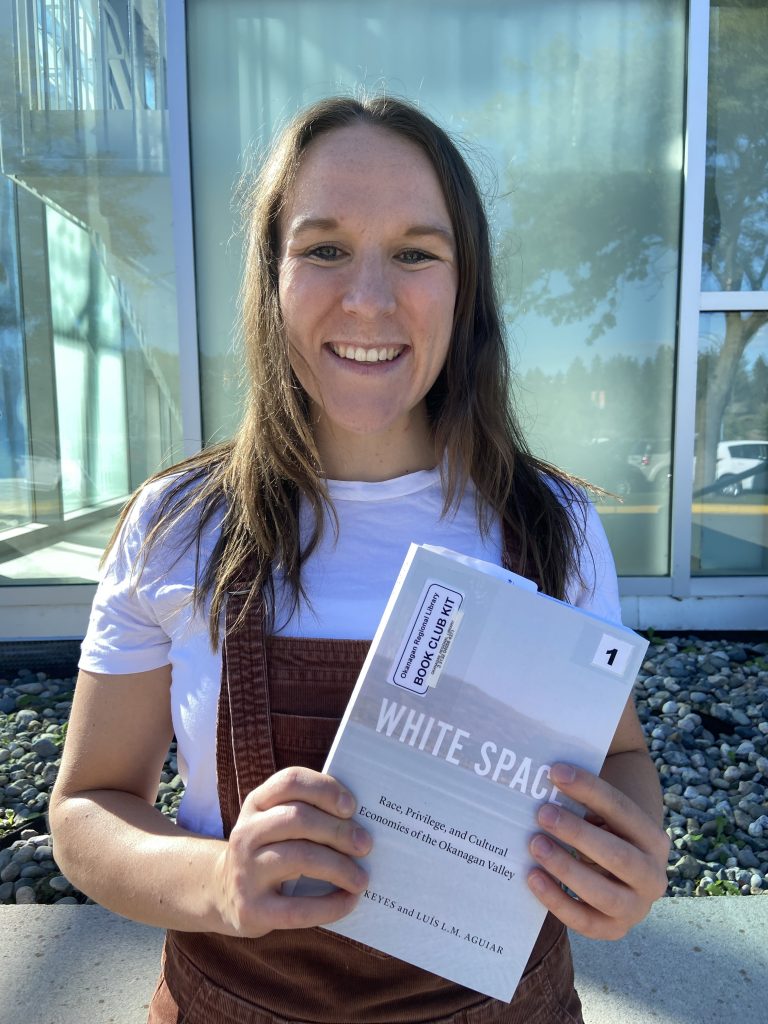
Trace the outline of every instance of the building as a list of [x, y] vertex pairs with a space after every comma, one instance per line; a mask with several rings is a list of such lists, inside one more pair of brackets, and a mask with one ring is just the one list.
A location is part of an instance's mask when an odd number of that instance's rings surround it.
[[102, 549], [125, 497], [152, 471], [228, 433], [237, 418], [239, 359], [233, 321], [240, 266], [236, 184], [251, 169], [266, 138], [295, 108], [328, 93], [383, 89], [412, 99], [464, 141], [488, 197], [499, 260], [499, 284], [519, 377], [518, 400], [536, 452], [615, 493], [599, 505], [617, 559], [627, 624], [660, 629], [758, 629], [768, 622], [768, 11], [761, 0], [487, 0], [75, 0], [7, 0], [0, 16], [0, 639], [79, 637], [84, 631]]

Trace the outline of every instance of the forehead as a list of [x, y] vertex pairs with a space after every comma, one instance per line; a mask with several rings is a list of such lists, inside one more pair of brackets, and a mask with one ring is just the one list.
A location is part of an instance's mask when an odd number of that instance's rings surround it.
[[361, 124], [332, 130], [312, 142], [303, 153], [293, 186], [286, 197], [281, 220], [286, 228], [297, 218], [326, 216], [338, 219], [348, 213], [351, 217], [359, 212], [371, 217], [385, 213], [408, 220], [421, 221], [426, 213], [439, 218], [449, 230], [450, 219], [441, 184], [431, 163], [420, 147], [388, 129]]

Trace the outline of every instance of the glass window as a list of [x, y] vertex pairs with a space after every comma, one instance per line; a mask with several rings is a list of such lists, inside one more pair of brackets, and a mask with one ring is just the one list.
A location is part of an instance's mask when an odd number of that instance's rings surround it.
[[[701, 314], [698, 364], [693, 508], [692, 571], [700, 575], [766, 574], [768, 563], [768, 311], [734, 311]], [[711, 5], [707, 149], [702, 288], [711, 291], [765, 291], [768, 286], [768, 228], [765, 221], [768, 207], [768, 109], [765, 102], [768, 80], [765, 52], [768, 45], [768, 10], [763, 4], [739, 0], [721, 0]]]
[[768, 313], [762, 312], [702, 313], [697, 376], [696, 444], [693, 509], [693, 572], [700, 575], [761, 575], [768, 572]]
[[475, 4], [467, 0], [369, 0], [191, 0], [187, 3], [196, 250], [205, 433], [210, 440], [228, 435], [238, 418], [237, 380], [242, 362], [231, 342], [240, 260], [239, 243], [233, 240], [232, 186], [251, 154], [258, 154], [277, 126], [300, 106], [328, 94], [383, 90], [407, 97], [469, 143], [469, 156], [488, 195], [499, 260], [502, 301], [520, 378], [518, 400], [536, 452], [619, 495], [600, 507], [623, 574], [666, 574], [669, 555], [669, 492], [680, 209], [686, 4], [681, 0], [634, 0], [613, 4], [590, 0]]
[[181, 420], [166, 107], [164, 0], [112, 0], [108, 5], [85, 0], [14, 1], [0, 5], [0, 115], [2, 119], [0, 194], [0, 256], [7, 280], [1, 290], [0, 349], [0, 584], [92, 581], [97, 577], [98, 561], [124, 499], [144, 478], [181, 455]]
[[31, 521], [32, 513], [31, 494], [34, 470], [29, 447], [25, 377], [24, 346], [21, 325], [20, 287], [18, 269], [17, 228], [13, 187], [10, 181], [0, 177], [0, 531], [23, 527]]
[[768, 288], [768, 157], [768, 60], [768, 6], [754, 0], [719, 0], [711, 8], [707, 149], [702, 289], [712, 291], [759, 291]]

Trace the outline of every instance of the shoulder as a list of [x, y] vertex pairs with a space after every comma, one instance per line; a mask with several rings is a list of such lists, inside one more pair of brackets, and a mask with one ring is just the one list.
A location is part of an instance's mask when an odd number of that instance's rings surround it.
[[157, 573], [182, 555], [186, 549], [194, 547], [212, 532], [218, 532], [222, 518], [215, 501], [206, 500], [204, 494], [205, 476], [199, 472], [179, 471], [157, 478], [153, 478], [141, 485], [128, 504], [121, 524], [105, 562], [106, 576], [112, 573], [133, 575], [138, 571], [142, 572], [151, 563]]
[[144, 540], [154, 527], [162, 524], [164, 520], [170, 521], [174, 507], [181, 502], [186, 501], [188, 507], [194, 496], [195, 486], [193, 481], [187, 478], [188, 474], [174, 473], [158, 478], [152, 478], [140, 485], [129, 501], [124, 511], [121, 529], [116, 539], [117, 543], [124, 544], [132, 539]]
[[153, 530], [157, 527], [166, 527], [177, 535], [180, 530], [195, 528], [205, 521], [212, 510], [224, 506], [224, 487], [222, 481], [232, 458], [232, 443], [227, 442], [206, 449], [151, 477], [140, 486], [129, 501], [123, 514], [122, 523], [137, 530]]
[[544, 472], [541, 476], [560, 503], [567, 511], [576, 528], [586, 529], [587, 521], [593, 506], [585, 489], [564, 476], [556, 476], [552, 473]]
[[159, 477], [151, 478], [139, 487], [130, 502], [127, 520], [150, 527], [175, 518], [177, 513], [187, 513], [182, 519], [193, 519], [196, 501], [201, 494], [206, 481], [204, 475], [199, 472], [179, 471]]

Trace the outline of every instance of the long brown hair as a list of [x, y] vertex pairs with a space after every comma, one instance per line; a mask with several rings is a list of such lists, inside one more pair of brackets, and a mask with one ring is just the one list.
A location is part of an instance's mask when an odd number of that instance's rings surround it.
[[[150, 479], [182, 474], [164, 489], [151, 518], [144, 550], [171, 531], [187, 527], [175, 541], [181, 551], [196, 544], [195, 603], [199, 610], [210, 597], [211, 644], [218, 645], [220, 613], [228, 590], [248, 590], [245, 611], [263, 592], [271, 615], [274, 605], [273, 568], [278, 566], [295, 604], [302, 597], [301, 568], [320, 540], [327, 510], [333, 512], [308, 415], [307, 397], [290, 367], [278, 300], [278, 218], [306, 150], [313, 140], [334, 130], [361, 123], [395, 133], [420, 148], [437, 172], [451, 219], [457, 252], [458, 282], [452, 337], [446, 363], [425, 400], [437, 450], [441, 455], [445, 514], [458, 504], [469, 481], [476, 487], [478, 527], [485, 534], [496, 516], [501, 517], [509, 543], [506, 557], [514, 569], [536, 579], [543, 591], [562, 599], [568, 579], [578, 572], [577, 547], [584, 530], [584, 500], [568, 477], [532, 456], [515, 417], [511, 395], [511, 375], [495, 291], [488, 221], [473, 177], [457, 146], [441, 128], [409, 103], [388, 97], [325, 99], [300, 112], [279, 137], [246, 199], [247, 244], [240, 300], [240, 327], [246, 357], [247, 397], [244, 418], [233, 440], [207, 449]], [[208, 522], [223, 511], [222, 533], [205, 565], [200, 563], [200, 540]], [[303, 542], [299, 530], [299, 498], [308, 503], [315, 525]], [[109, 545], [114, 542], [136, 494], [124, 511]]]

